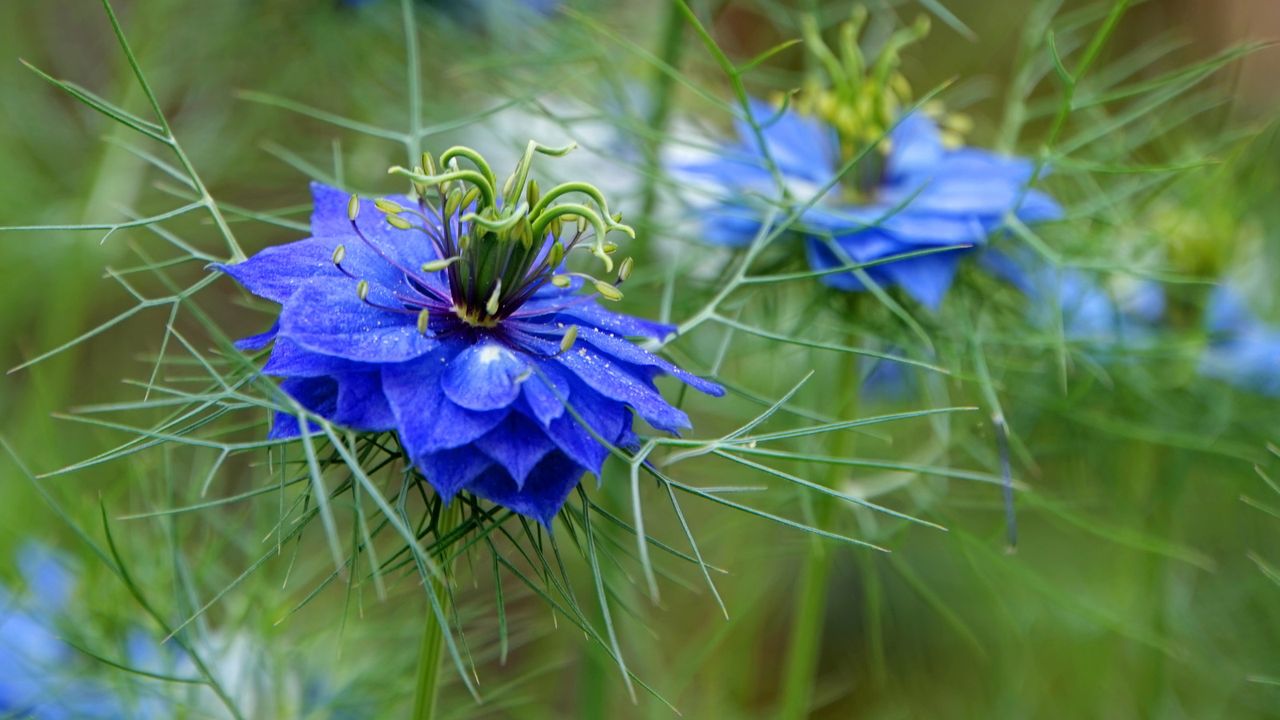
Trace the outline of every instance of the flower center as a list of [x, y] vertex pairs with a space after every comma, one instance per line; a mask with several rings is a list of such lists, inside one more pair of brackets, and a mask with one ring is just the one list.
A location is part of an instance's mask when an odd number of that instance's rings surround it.
[[835, 130], [843, 163], [855, 162], [846, 191], [851, 200], [871, 200], [883, 179], [885, 159], [891, 148], [887, 135], [900, 118], [902, 108], [910, 105], [912, 96], [910, 84], [899, 70], [901, 50], [925, 36], [929, 28], [928, 17], [921, 16], [912, 26], [898, 30], [890, 36], [873, 59], [866, 58], [858, 43], [868, 18], [864, 5], [856, 5], [850, 20], [840, 26], [838, 52], [833, 50], [823, 39], [816, 20], [811, 14], [803, 17], [802, 30], [807, 46], [815, 56], [819, 70], [811, 74], [793, 101], [797, 112], [819, 119]]
[[[417, 268], [400, 268], [422, 299], [399, 298], [409, 312], [420, 312], [419, 329], [425, 333], [430, 326], [430, 312], [444, 310], [469, 328], [493, 328], [512, 315], [548, 284], [561, 288], [587, 284], [606, 300], [621, 300], [619, 286], [631, 272], [632, 262], [628, 257], [619, 264], [615, 281], [608, 282], [584, 273], [566, 271], [566, 258], [576, 250], [587, 251], [603, 265], [606, 273], [613, 273], [615, 245], [604, 240], [615, 229], [635, 238], [633, 229], [621, 223], [621, 214], [611, 215], [601, 191], [585, 182], [562, 183], [544, 193], [529, 175], [535, 154], [561, 157], [575, 147], [551, 148], [531, 141], [514, 171], [501, 186], [483, 155], [470, 148], [457, 146], [444, 151], [437, 160], [424, 152], [421, 165], [411, 170], [395, 166], [388, 171], [411, 179], [418, 206], [407, 208], [387, 198], [374, 201], [390, 226], [425, 236], [420, 240], [431, 244], [436, 258]], [[349, 213], [353, 228], [361, 234], [355, 220], [360, 205], [353, 195]], [[443, 272], [448, 291], [431, 280]], [[360, 296], [367, 301], [368, 287], [363, 284]], [[333, 261], [341, 267], [338, 252]]]

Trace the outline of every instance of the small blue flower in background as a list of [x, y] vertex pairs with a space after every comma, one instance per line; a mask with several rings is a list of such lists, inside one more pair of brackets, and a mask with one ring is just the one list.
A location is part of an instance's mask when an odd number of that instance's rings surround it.
[[[70, 621], [68, 611], [76, 583], [67, 561], [43, 545], [30, 544], [19, 550], [18, 563], [26, 587], [21, 593], [0, 586], [0, 717], [38, 720], [165, 720], [176, 717], [225, 717], [230, 715], [211, 690], [203, 685], [142, 680], [124, 688], [138, 676], [91, 661], [61, 639], [58, 627]], [[298, 672], [292, 665], [282, 676], [266, 668], [268, 655], [247, 635], [234, 635], [223, 641], [209, 640], [201, 654], [244, 713], [251, 717], [361, 717], [339, 709], [339, 688], [330, 679]], [[140, 628], [129, 631], [122, 663], [134, 669], [169, 677], [198, 677], [192, 659], [173, 643], [162, 644]]]
[[[540, 197], [534, 183], [522, 203], [531, 149], [514, 175], [522, 178], [502, 201], [487, 165], [469, 178], [478, 184], [464, 199], [458, 188], [437, 208], [406, 197], [359, 202], [332, 188], [314, 184], [313, 238], [267, 249], [241, 264], [219, 267], [252, 293], [283, 306], [276, 328], [241, 345], [259, 349], [275, 341], [263, 373], [284, 378], [280, 387], [309, 410], [340, 425], [363, 431], [396, 431], [412, 463], [445, 500], [465, 490], [549, 525], [567, 496], [586, 472], [598, 475], [609, 452], [604, 444], [633, 445], [632, 412], [659, 430], [674, 432], [691, 426], [686, 414], [666, 401], [653, 383], [658, 375], [669, 374], [706, 393], [719, 396], [724, 390], [631, 343], [626, 337], [664, 338], [673, 328], [608, 311], [596, 300], [622, 297], [615, 285], [563, 269], [563, 257], [592, 243], [593, 253], [611, 269], [602, 235], [622, 226], [582, 205], [554, 206], [549, 201], [582, 188], [563, 184]], [[287, 438], [301, 431], [293, 415], [277, 415], [270, 437]], [[441, 181], [418, 174], [420, 197]], [[619, 283], [630, 271], [629, 259], [619, 267]]]
[[19, 552], [18, 563], [27, 586], [25, 593], [15, 594], [0, 585], [0, 717], [27, 717], [43, 720], [114, 718], [129, 717], [102, 685], [79, 674], [75, 662], [77, 653], [58, 637], [57, 623], [70, 598], [73, 580], [64, 562], [46, 548], [29, 544]]
[[992, 250], [982, 255], [982, 264], [991, 274], [1008, 282], [1021, 291], [1028, 301], [1028, 321], [1037, 328], [1054, 328], [1060, 324], [1065, 339], [1099, 348], [1140, 345], [1150, 340], [1164, 318], [1166, 302], [1164, 290], [1158, 283], [1147, 280], [1126, 280], [1122, 282], [1104, 283], [1097, 276], [1075, 268], [1054, 266], [1027, 253], [1019, 253], [1016, 260], [1009, 254]]
[[[1061, 208], [1047, 194], [1027, 187], [1035, 168], [1030, 161], [970, 148], [949, 149], [937, 124], [922, 112], [907, 115], [891, 132], [882, 172], [862, 194], [865, 199], [849, 202], [838, 183], [801, 217], [801, 230], [806, 236], [810, 265], [819, 271], [957, 245], [981, 246], [1003, 226], [1010, 212], [1026, 224], [1061, 218]], [[682, 172], [712, 178], [736, 196], [709, 211], [705, 225], [708, 242], [742, 246], [758, 233], [768, 207], [750, 203], [749, 194], [770, 194], [775, 184], [748, 124], [739, 123], [739, 143], [725, 149], [725, 157], [682, 166]], [[769, 153], [780, 171], [794, 202], [807, 202], [835, 178], [841, 161], [836, 130], [789, 109], [780, 114], [758, 100], [751, 105]], [[937, 309], [950, 286], [964, 252], [946, 251], [865, 268], [867, 276], [881, 286], [898, 286], [925, 306]], [[822, 276], [826, 284], [847, 291], [865, 290], [862, 281], [852, 272]], [[847, 257], [841, 259], [831, 242]]]
[[[1061, 209], [1049, 195], [1029, 187], [1036, 170], [1029, 160], [959, 146], [967, 120], [949, 115], [941, 127], [925, 110], [910, 110], [910, 84], [899, 71], [899, 51], [928, 34], [927, 16], [887, 38], [877, 59], [866, 59], [856, 41], [868, 21], [868, 11], [859, 3], [841, 30], [840, 56], [825, 43], [815, 18], [806, 15], [801, 28], [818, 68], [826, 68], [826, 80], [812, 75], [788, 105], [779, 110], [760, 100], [749, 101], [750, 122], [737, 122], [737, 142], [725, 144], [713, 158], [675, 164], [675, 174], [694, 183], [711, 181], [721, 199], [705, 210], [704, 237], [709, 243], [736, 246], [751, 241], [771, 213], [777, 221], [803, 208], [795, 228], [806, 238], [809, 264], [816, 270], [837, 270], [848, 265], [888, 261], [862, 269], [867, 279], [880, 287], [897, 286], [929, 309], [937, 309], [950, 286], [964, 252], [942, 248], [979, 247], [1003, 227], [1011, 214], [1026, 224], [1061, 218]], [[866, 290], [864, 279], [854, 272], [833, 272], [820, 277], [826, 284], [848, 292]], [[839, 171], [857, 161], [844, 175]]]
[[1211, 336], [1209, 345], [1203, 353], [1199, 369], [1202, 374], [1245, 389], [1272, 396], [1280, 396], [1280, 327], [1263, 322], [1247, 305], [1245, 299], [1236, 289], [1220, 285], [1212, 294], [1206, 313], [1206, 325]]

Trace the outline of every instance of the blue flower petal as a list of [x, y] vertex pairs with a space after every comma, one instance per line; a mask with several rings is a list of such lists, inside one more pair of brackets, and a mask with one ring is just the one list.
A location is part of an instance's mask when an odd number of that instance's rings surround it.
[[441, 388], [441, 377], [445, 372], [452, 348], [443, 348], [439, 351], [411, 362], [387, 365], [382, 368], [383, 388], [395, 417], [401, 440], [415, 461], [424, 454], [462, 446], [475, 441], [493, 429], [507, 414], [502, 411], [475, 412], [458, 406], [446, 398]]
[[344, 278], [339, 280], [317, 278], [306, 283], [291, 297], [281, 313], [281, 335], [312, 351], [356, 361], [392, 363], [413, 359], [430, 351], [438, 345], [438, 341], [417, 331], [415, 314], [399, 314], [375, 307], [360, 300], [356, 292], [356, 281]]
[[[319, 237], [342, 237], [350, 258], [357, 251], [371, 266], [375, 257], [384, 268], [398, 267], [401, 273], [407, 272], [420, 276], [422, 264], [439, 258], [439, 254], [430, 240], [421, 231], [396, 229], [387, 223], [385, 214], [378, 210], [372, 199], [361, 199], [356, 223], [363, 240], [353, 230], [347, 213], [350, 195], [342, 190], [312, 182], [314, 209], [312, 220], [312, 232]], [[391, 196], [386, 198], [408, 208], [417, 208], [417, 202], [405, 196]], [[441, 272], [429, 276], [430, 284], [440, 290], [446, 287]], [[362, 267], [353, 273], [360, 277], [365, 277], [366, 269]]]
[[549, 363], [540, 363], [540, 370], [522, 385], [522, 392], [530, 413], [545, 429], [552, 421], [563, 415], [565, 402], [572, 402], [569, 383], [556, 373]]
[[893, 282], [901, 287], [905, 292], [930, 310], [937, 310], [951, 285], [957, 270], [959, 261], [959, 253], [953, 251], [919, 257], [887, 264], [882, 267], [883, 271]]
[[242, 338], [233, 343], [235, 348], [243, 352], [256, 352], [265, 348], [275, 340], [279, 330], [279, 322], [276, 320], [268, 330], [262, 333]]
[[381, 373], [377, 368], [371, 371], [344, 373], [337, 375], [338, 390], [335, 413], [332, 419], [340, 425], [362, 431], [383, 431], [395, 429], [397, 425], [396, 418], [383, 389]]
[[[753, 97], [749, 103], [751, 114], [767, 144], [769, 152], [777, 166], [783, 173], [818, 183], [826, 183], [832, 176], [836, 167], [838, 144], [834, 131], [818, 120], [802, 116], [790, 108], [781, 113], [771, 105]], [[746, 122], [738, 121], [735, 125], [742, 144], [754, 154], [759, 154], [759, 144], [753, 130]]]
[[492, 410], [508, 407], [520, 395], [520, 385], [529, 378], [530, 368], [527, 362], [509, 348], [494, 340], [487, 340], [469, 346], [451, 360], [441, 380], [441, 386], [446, 396], [459, 406], [473, 410]]
[[311, 377], [330, 376], [340, 373], [376, 369], [376, 365], [361, 363], [339, 357], [309, 351], [288, 337], [278, 339], [262, 369], [263, 374], [284, 377]]
[[63, 558], [46, 546], [28, 541], [18, 552], [18, 565], [29, 589], [42, 608], [52, 611], [64, 607], [71, 595], [74, 579]]
[[519, 413], [511, 413], [492, 431], [476, 441], [476, 447], [501, 467], [505, 469], [517, 488], [522, 488], [526, 478], [537, 464], [556, 447], [542, 430]]
[[282, 305], [305, 283], [318, 274], [338, 274], [331, 261], [336, 243], [314, 238], [282, 245], [268, 247], [243, 262], [232, 264], [215, 264], [214, 267], [235, 279], [239, 284], [255, 295]]
[[584, 341], [616, 359], [631, 365], [646, 366], [656, 368], [665, 373], [672, 375], [701, 392], [717, 397], [724, 396], [724, 389], [719, 385], [688, 372], [663, 358], [659, 357], [620, 337], [591, 327], [582, 327], [578, 335], [579, 341]]
[[473, 447], [461, 447], [424, 454], [414, 458], [414, 464], [430, 484], [445, 500], [449, 500], [487, 469], [494, 466], [491, 460]]
[[935, 123], [924, 113], [916, 112], [902, 118], [890, 133], [891, 149], [886, 164], [886, 171], [892, 179], [926, 173], [936, 167], [946, 153], [940, 133]]
[[517, 486], [507, 473], [496, 467], [491, 467], [473, 480], [468, 488], [482, 497], [519, 513], [533, 517], [549, 529], [554, 518], [570, 493], [576, 486], [584, 473], [583, 469], [562, 453], [554, 452], [548, 455], [529, 473], [522, 486]]
[[[315, 378], [287, 378], [280, 383], [280, 388], [305, 408], [325, 418], [331, 418], [336, 410], [337, 398], [337, 382], [333, 378], [325, 377]], [[301, 435], [297, 416], [290, 413], [276, 412], [267, 438], [274, 440], [293, 438]], [[313, 422], [308, 432], [314, 433], [320, 430]]]
[[556, 356], [556, 360], [571, 371], [589, 387], [604, 396], [628, 404], [644, 419], [656, 428], [674, 433], [691, 426], [687, 415], [667, 402], [650, 383], [629, 373], [625, 366], [582, 344], [578, 345], [568, 351]]

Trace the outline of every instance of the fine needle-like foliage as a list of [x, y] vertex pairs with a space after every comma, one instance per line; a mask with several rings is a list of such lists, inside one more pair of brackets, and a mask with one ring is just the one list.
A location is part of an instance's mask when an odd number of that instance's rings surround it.
[[[54, 63], [21, 61], [38, 78], [106, 122], [108, 156], [133, 167], [134, 193], [79, 223], [0, 225], [0, 242], [77, 234], [116, 297], [96, 286], [73, 329], [15, 360], [11, 379], [121, 346], [142, 362], [83, 399], [68, 389], [50, 427], [88, 436], [28, 467], [27, 435], [0, 426], [7, 463], [98, 564], [77, 585], [106, 578], [136, 612], [117, 624], [165, 650], [148, 656], [111, 647], [109, 632], [82, 630], [65, 639], [80, 655], [131, 679], [109, 693], [140, 715], [348, 717], [339, 693], [293, 692], [316, 683], [350, 688], [360, 716], [456, 717], [554, 715], [571, 685], [578, 715], [788, 717], [954, 713], [920, 684], [1041, 686], [1019, 637], [1035, 627], [1068, 656], [1141, 655], [1135, 681], [1080, 704], [1159, 714], [1181, 705], [1176, 677], [1196, 676], [1186, 708], [1226, 708], [1226, 676], [1278, 684], [1245, 635], [1216, 645], [1173, 598], [1142, 603], [1158, 587], [1208, 594], [1214, 623], [1252, 604], [1249, 594], [1205, 579], [1247, 558], [1254, 588], [1280, 579], [1262, 548], [1219, 554], [1206, 515], [1241, 493], [1194, 480], [1254, 474], [1276, 492], [1273, 415], [1278, 337], [1247, 266], [1266, 267], [1266, 132], [1232, 118], [1222, 78], [1264, 45], [1243, 43], [1197, 61], [1176, 36], [1132, 42], [1124, 29], [1144, 3], [1038, 0], [1019, 12], [997, 83], [935, 54], [960, 42], [976, 58], [988, 27], [959, 2], [660, 2], [652, 12], [588, 2], [337, 2], [305, 33], [351, 49], [278, 64], [279, 75], [236, 74], [221, 102], [261, 118], [216, 142], [218, 123], [185, 106], [174, 59], [150, 52], [146, 7], [101, 7], [129, 82], [100, 92]], [[1046, 709], [1044, 691], [967, 706], [1036, 716]], [[226, 669], [255, 651], [272, 682], [247, 690]], [[286, 638], [311, 635], [326, 659], [291, 670]], [[71, 623], [31, 612], [32, 584], [19, 617], [53, 629]], [[1091, 688], [1089, 669], [1072, 663], [1062, 682]], [[1268, 517], [1274, 504], [1243, 491], [1243, 502]], [[77, 496], [78, 481], [108, 488]]]

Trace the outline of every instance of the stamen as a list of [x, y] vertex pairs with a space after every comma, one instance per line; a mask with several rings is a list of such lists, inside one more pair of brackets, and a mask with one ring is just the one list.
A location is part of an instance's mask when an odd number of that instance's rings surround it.
[[367, 280], [360, 280], [357, 284], [357, 295], [361, 301], [365, 301], [367, 298], [369, 290], [369, 285]]
[[606, 282], [597, 280], [594, 284], [596, 290], [604, 299], [616, 302], [623, 298], [623, 293], [614, 286]]
[[377, 209], [386, 214], [393, 215], [405, 212], [406, 209], [395, 202], [385, 198], [379, 198], [374, 201]]
[[496, 283], [493, 291], [486, 304], [486, 312], [492, 316], [498, 313], [502, 284], [501, 278], [499, 278]]
[[358, 216], [359, 210], [359, 196], [353, 193], [350, 197], [348, 204], [348, 216], [350, 221], [354, 222]]
[[418, 313], [417, 324], [417, 329], [420, 334], [426, 335], [429, 329], [429, 322], [430, 314], [428, 309], [424, 308]]
[[579, 329], [577, 325], [571, 325], [566, 331], [562, 337], [560, 343], [560, 352], [563, 353], [567, 352], [575, 343], [578, 335]]
[[634, 265], [634, 261], [632, 257], [627, 257], [622, 262], [619, 268], [617, 277], [618, 279], [618, 283], [623, 283], [629, 278], [633, 270]]
[[445, 269], [457, 262], [461, 260], [461, 256], [454, 256], [444, 259], [440, 259], [424, 263], [421, 267], [421, 270], [426, 273], [434, 273]]
[[346, 254], [345, 245], [339, 243], [335, 248], [331, 257], [332, 263], [336, 266], [340, 266]]

